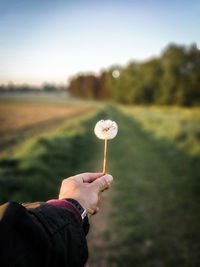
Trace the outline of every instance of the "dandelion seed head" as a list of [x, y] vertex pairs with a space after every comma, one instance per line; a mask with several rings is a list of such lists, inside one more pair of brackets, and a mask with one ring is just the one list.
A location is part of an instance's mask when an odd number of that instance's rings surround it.
[[118, 129], [117, 123], [115, 121], [107, 120], [101, 120], [97, 122], [94, 129], [95, 135], [100, 139], [112, 139], [117, 135]]

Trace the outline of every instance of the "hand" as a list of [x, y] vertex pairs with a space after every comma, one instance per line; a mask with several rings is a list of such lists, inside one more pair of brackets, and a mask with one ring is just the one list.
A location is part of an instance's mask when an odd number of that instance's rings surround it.
[[97, 207], [99, 199], [99, 193], [104, 190], [109, 188], [113, 180], [112, 176], [108, 174], [103, 175], [103, 173], [82, 173], [69, 178], [63, 180], [60, 190], [59, 197], [59, 199], [70, 198], [72, 198], [78, 201], [84, 209], [86, 209], [88, 213], [92, 215], [98, 212], [99, 208]]

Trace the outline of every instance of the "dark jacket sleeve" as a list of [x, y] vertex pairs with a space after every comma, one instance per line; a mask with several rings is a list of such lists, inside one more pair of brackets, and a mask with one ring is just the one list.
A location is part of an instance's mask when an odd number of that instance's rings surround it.
[[86, 263], [88, 256], [88, 252], [86, 239], [83, 228], [74, 212], [65, 208], [61, 208], [48, 204], [42, 204], [34, 208], [27, 208], [15, 202], [10, 202], [6, 208], [0, 221], [0, 266], [11, 267], [37, 267], [55, 267], [66, 266], [81, 267]]

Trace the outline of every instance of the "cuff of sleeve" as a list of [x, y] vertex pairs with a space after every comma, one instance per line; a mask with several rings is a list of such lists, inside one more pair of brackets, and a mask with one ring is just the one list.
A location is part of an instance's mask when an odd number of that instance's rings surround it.
[[77, 216], [82, 226], [83, 222], [83, 221], [80, 213], [78, 209], [70, 202], [66, 200], [60, 200], [54, 199], [52, 200], [47, 201], [48, 204], [52, 204], [53, 205], [61, 208], [65, 208], [73, 211]]

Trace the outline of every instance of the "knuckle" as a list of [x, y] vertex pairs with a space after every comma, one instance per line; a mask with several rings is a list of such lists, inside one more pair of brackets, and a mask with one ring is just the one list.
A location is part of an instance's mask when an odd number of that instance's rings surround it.
[[67, 183], [67, 178], [66, 178], [62, 181], [62, 185], [65, 185], [66, 181]]

